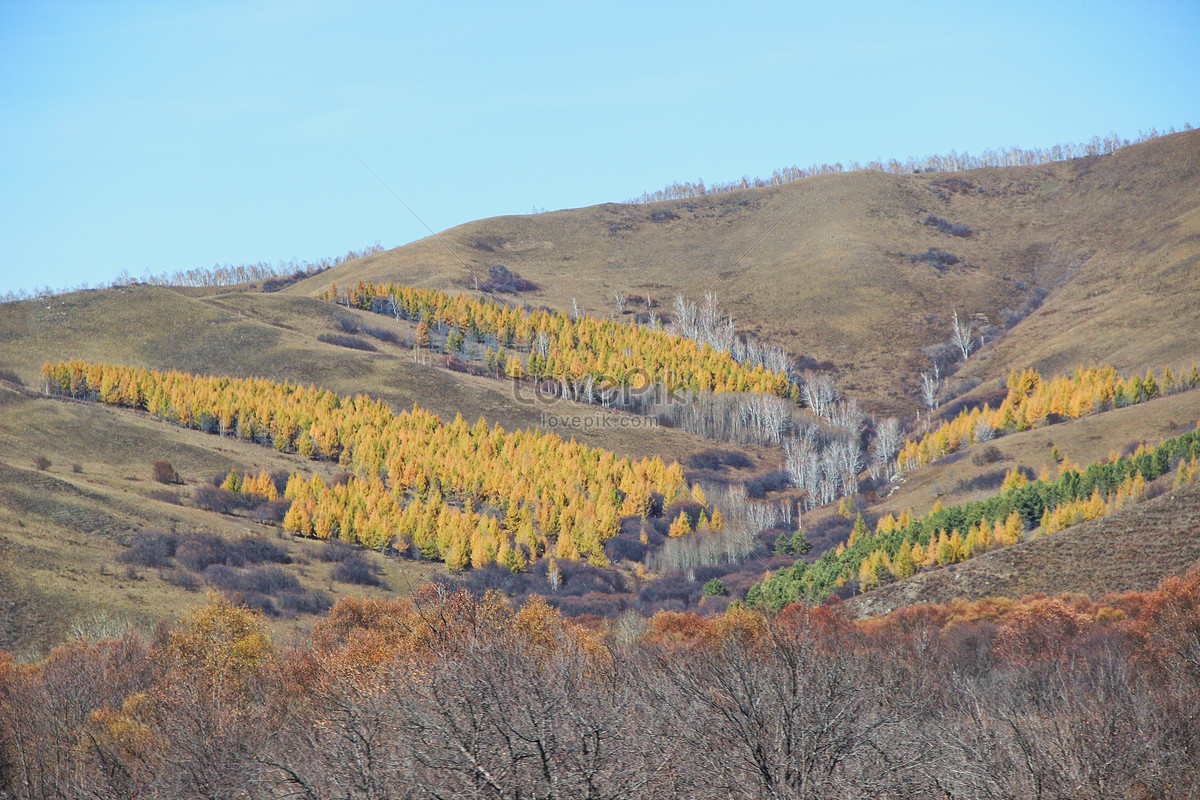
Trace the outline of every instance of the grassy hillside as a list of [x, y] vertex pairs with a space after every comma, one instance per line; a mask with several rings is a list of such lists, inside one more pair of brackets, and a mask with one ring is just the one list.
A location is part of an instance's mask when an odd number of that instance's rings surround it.
[[[0, 369], [12, 370], [31, 388], [38, 386], [43, 362], [68, 358], [240, 377], [254, 376], [318, 385], [345, 395], [364, 393], [386, 400], [395, 410], [406, 410], [416, 403], [451, 421], [458, 412], [471, 422], [482, 416], [513, 430], [544, 425], [543, 412], [555, 416], [558, 429], [582, 441], [639, 457], [656, 454], [677, 460], [708, 445], [697, 436], [666, 429], [634, 429], [621, 423], [621, 413], [561, 400], [549, 406], [514, 402], [512, 388], [504, 382], [462, 374], [414, 362], [409, 349], [376, 340], [377, 353], [364, 352], [317, 341], [318, 335], [336, 332], [335, 317], [351, 317], [403, 335], [408, 330], [385, 318], [310, 298], [252, 292], [228, 292], [196, 299], [166, 288], [137, 286], [116, 289], [84, 292], [0, 305]], [[594, 421], [587, 428], [569, 425], [577, 417]]]
[[[219, 439], [168, 425], [141, 414], [87, 404], [34, 397], [0, 388], [0, 586], [4, 600], [0, 612], [0, 648], [36, 652], [59, 641], [73, 628], [86, 629], [98, 619], [128, 620], [146, 626], [163, 619], [173, 619], [199, 599], [198, 592], [165, 582], [163, 570], [132, 568], [115, 560], [141, 529], [180, 533], [207, 532], [232, 540], [248, 535], [264, 537], [287, 550], [295, 563], [283, 567], [296, 575], [304, 586], [328, 592], [333, 598], [347, 594], [385, 594], [383, 590], [331, 582], [329, 565], [313, 559], [318, 544], [279, 536], [278, 528], [240, 516], [225, 515], [155, 499], [149, 493], [164, 490], [185, 500], [213, 476], [234, 469], [241, 471], [320, 470], [330, 479], [337, 468], [231, 439]], [[392, 561], [368, 554], [392, 590], [402, 591], [429, 573], [432, 565]], [[167, 487], [152, 480], [151, 464], [160, 458], [171, 463], [186, 483]], [[278, 627], [308, 626], [312, 618], [279, 619]], [[32, 461], [40, 455], [50, 461], [47, 470], [36, 469]]]
[[886, 613], [903, 606], [918, 603], [944, 603], [956, 598], [1006, 597], [1017, 598], [1034, 593], [1055, 595], [1067, 592], [1082, 593], [1094, 597], [1113, 592], [1151, 589], [1168, 575], [1181, 574], [1200, 561], [1200, 485], [1192, 484], [1096, 520], [1078, 524], [1061, 532], [983, 554], [959, 564], [914, 576], [847, 601], [856, 615], [865, 616]]
[[[376, 328], [392, 325], [388, 320], [309, 298], [234, 292], [195, 298], [165, 288], [138, 286], [80, 293], [0, 305], [0, 366], [26, 385], [0, 385], [0, 535], [0, 648], [34, 652], [61, 640], [74, 625], [99, 613], [148, 624], [173, 617], [198, 599], [196, 593], [165, 582], [156, 570], [142, 570], [132, 579], [115, 559], [140, 529], [214, 533], [231, 539], [250, 533], [276, 539], [275, 527], [151, 499], [151, 462], [168, 460], [188, 483], [172, 490], [185, 498], [219, 472], [321, 469], [328, 480], [338, 468], [279, 454], [270, 449], [180, 429], [140, 414], [39, 396], [40, 368], [46, 360], [74, 357], [168, 369], [315, 383], [347, 395], [366, 393], [387, 400], [395, 410], [407, 410], [415, 402], [449, 420], [459, 411], [470, 421], [482, 416], [512, 429], [545, 425], [544, 412], [560, 422], [559, 433], [640, 458], [655, 453], [675, 460], [711, 445], [685, 431], [623, 427], [624, 413], [562, 401], [543, 408], [515, 403], [508, 384], [414, 363], [408, 349], [376, 340], [379, 352], [368, 353], [319, 342], [317, 336], [335, 331], [335, 316], [361, 317]], [[304, 585], [331, 594], [377, 592], [329, 581], [330, 565], [312, 560], [316, 543], [277, 539], [297, 560], [293, 570]], [[392, 590], [400, 591], [435, 567], [372, 557]], [[32, 461], [40, 455], [50, 459], [50, 470], [38, 471]], [[278, 621], [282, 627], [306, 626], [309, 617]], [[591, 428], [563, 426], [578, 418], [592, 421]]]
[[[1200, 359], [1194, 309], [1200, 301], [1200, 132], [1185, 132], [1095, 157], [1038, 166], [943, 174], [892, 175], [868, 171], [808, 178], [783, 186], [639, 206], [611, 204], [530, 216], [493, 218], [469, 223], [395, 250], [347, 263], [286, 290], [311, 296], [330, 285], [367, 280], [396, 280], [423, 286], [466, 289], [493, 264], [503, 264], [541, 287], [518, 299], [566, 309], [575, 297], [589, 313], [611, 314], [615, 289], [668, 301], [678, 291], [695, 297], [715, 290], [742, 326], [796, 353], [834, 362], [843, 385], [881, 411], [915, 410], [916, 373], [930, 364], [921, 349], [947, 342], [952, 310], [1000, 333], [1046, 294], [1043, 305], [976, 356], [961, 376], [984, 379], [1027, 365], [1051, 374], [1088, 361], [1111, 361], [1121, 372]], [[932, 248], [955, 255], [957, 264], [911, 260]], [[932, 216], [970, 229], [960, 237], [925, 222]]]
[[[1005, 472], [1019, 465], [1039, 475], [1044, 468], [1057, 476], [1060, 464], [1051, 456], [1056, 448], [1063, 461], [1083, 466], [1108, 457], [1110, 453], [1131, 450], [1140, 442], [1152, 445], [1191, 429], [1200, 419], [1200, 391], [1191, 391], [1165, 397], [1160, 397], [1141, 404], [1012, 434], [957, 452], [907, 475], [890, 494], [871, 506], [871, 510], [881, 515], [891, 513], [898, 515], [907, 508], [919, 513], [939, 500], [946, 506], [985, 498], [994, 492]], [[996, 454], [987, 459], [981, 456], [984, 449], [993, 449]]]
[[[287, 549], [302, 585], [338, 594], [382, 592], [334, 583], [311, 542], [280, 539], [270, 525], [152, 499], [151, 462], [168, 459], [188, 482], [174, 490], [184, 497], [219, 472], [312, 469], [310, 462], [252, 445], [182, 430], [136, 413], [37, 396], [43, 362], [71, 358], [317, 384], [345, 395], [370, 393], [402, 411], [417, 403], [445, 419], [485, 417], [510, 429], [554, 425], [563, 433], [622, 454], [684, 460], [715, 445], [681, 430], [633, 428], [619, 412], [559, 400], [549, 407], [517, 403], [508, 383], [417, 363], [403, 344], [372, 339], [373, 353], [320, 342], [346, 316], [404, 339], [412, 326], [316, 299], [318, 291], [366, 278], [472, 292], [490, 265], [502, 264], [540, 287], [509, 298], [521, 302], [609, 315], [614, 291], [654, 298], [669, 313], [672, 295], [716, 292], [745, 330], [833, 368], [840, 386], [874, 412], [909, 414], [917, 408], [916, 374], [929, 366], [929, 349], [946, 344], [953, 310], [993, 337], [952, 379], [972, 382], [974, 397], [995, 391], [1010, 369], [1033, 366], [1048, 377], [1087, 362], [1109, 362], [1124, 374], [1200, 363], [1200, 132], [1188, 132], [1074, 162], [940, 175], [867, 172], [814, 177], [783, 186], [647, 205], [608, 205], [529, 216], [479, 220], [396, 250], [349, 262], [272, 295], [248, 286], [206, 290], [136, 286], [0, 304], [0, 379], [16, 375], [0, 396], [0, 646], [38, 651], [97, 611], [147, 622], [175, 616], [197, 597], [154, 570], [129, 571], [114, 560], [140, 529], [265, 535]], [[1197, 558], [1190, 539], [1161, 537], [1197, 529], [1195, 496], [1184, 492], [1053, 537], [987, 556], [890, 587], [863, 608], [964, 594], [1141, 587]], [[1021, 465], [1040, 472], [1054, 447], [1071, 462], [1087, 463], [1133, 443], [1171, 436], [1200, 419], [1200, 393], [1192, 392], [1000, 439], [1000, 460], [977, 463], [972, 448], [923, 468], [865, 510], [878, 515], [981, 498], [998, 471]], [[392, 590], [402, 590], [432, 567], [375, 559]], [[780, 466], [780, 452], [748, 447], [750, 466], [725, 475], [737, 483]], [[1150, 540], [1178, 544], [1145, 559], [1138, 548]], [[806, 525], [830, 527], [832, 508], [806, 515]], [[36, 456], [49, 458], [49, 470], [34, 468]], [[593, 421], [588, 427], [563, 427], [577, 418]], [[278, 624], [305, 627], [305, 616]]]

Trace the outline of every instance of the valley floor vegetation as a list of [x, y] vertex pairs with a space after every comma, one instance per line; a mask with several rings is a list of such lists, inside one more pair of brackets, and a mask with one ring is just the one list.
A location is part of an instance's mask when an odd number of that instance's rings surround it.
[[647, 620], [633, 614], [591, 631], [573, 624], [536, 598], [515, 609], [500, 599], [426, 585], [408, 599], [342, 599], [304, 641], [272, 642], [259, 615], [214, 595], [178, 623], [143, 637], [131, 631], [113, 640], [77, 640], [61, 646], [39, 663], [22, 663], [0, 652], [0, 798], [166, 797], [237, 798], [870, 798], [1200, 798], [1200, 569], [1148, 591], [1100, 598], [1039, 596], [911, 607], [871, 621], [853, 622], [835, 604], [763, 613], [736, 608], [714, 619], [665, 611]]

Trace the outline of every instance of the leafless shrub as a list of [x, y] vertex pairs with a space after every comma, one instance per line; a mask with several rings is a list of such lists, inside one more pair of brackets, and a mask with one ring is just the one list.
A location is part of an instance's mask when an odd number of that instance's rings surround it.
[[200, 585], [200, 581], [196, 576], [189, 572], [183, 570], [171, 569], [163, 572], [161, 576], [162, 580], [167, 583], [190, 592], [198, 591]]
[[117, 640], [132, 634], [136, 634], [139, 622], [136, 618], [127, 614], [102, 610], [98, 610], [79, 615], [72, 620], [68, 630], [69, 638], [79, 640], [85, 639], [97, 642], [108, 640]]
[[1002, 451], [994, 445], [990, 445], [975, 453], [972, 459], [972, 463], [976, 466], [984, 466], [990, 464], [995, 463], [1004, 459], [1004, 455]]
[[175, 485], [183, 484], [184, 481], [169, 462], [164, 460], [158, 460], [152, 463], [152, 478], [154, 481], [162, 484]]
[[1000, 469], [987, 472], [968, 479], [959, 480], [955, 486], [955, 492], [966, 492], [997, 489], [1003, 484], [1006, 474], [1006, 470]]
[[337, 563], [330, 574], [333, 579], [340, 582], [368, 586], [373, 586], [386, 588], [386, 584], [379, 576], [380, 571], [378, 567], [364, 560], [357, 555], [352, 555]]
[[157, 531], [148, 530], [137, 533], [130, 547], [116, 556], [117, 562], [152, 568], [169, 567], [179, 541], [178, 535]]
[[399, 345], [400, 339], [395, 332], [382, 328], [365, 325], [350, 317], [338, 316], [333, 322], [341, 333], [348, 334], [364, 334], [381, 341]]
[[1047, 290], [1042, 287], [1034, 287], [1029, 296], [1021, 306], [1015, 310], [1003, 308], [1000, 312], [1000, 318], [1005, 328], [1011, 328], [1041, 306], [1048, 294]]
[[327, 542], [318, 549], [315, 554], [317, 560], [327, 563], [340, 563], [352, 557], [356, 554], [355, 548], [340, 540], [332, 540]]
[[931, 213], [923, 220], [926, 226], [934, 227], [940, 232], [959, 237], [967, 237], [971, 235], [972, 231], [970, 227], [964, 224], [954, 224], [945, 219]]
[[788, 472], [781, 470], [774, 470], [749, 479], [745, 484], [747, 497], [759, 499], [764, 498], [768, 493], [781, 490], [787, 486], [789, 482]]
[[488, 267], [489, 275], [488, 280], [480, 283], [476, 288], [483, 292], [513, 294], [529, 291], [536, 291], [538, 287], [534, 282], [525, 279], [515, 272], [502, 265], [497, 264]]
[[692, 469], [719, 470], [730, 468], [737, 469], [745, 469], [753, 466], [752, 460], [743, 452], [735, 450], [712, 448], [701, 452], [690, 455], [687, 460], [687, 466]]
[[961, 258], [950, 252], [937, 248], [930, 247], [925, 253], [919, 254], [914, 254], [909, 256], [910, 261], [915, 263], [920, 262], [928, 263], [935, 267], [938, 271], [943, 272], [952, 266], [961, 262]]
[[284, 497], [280, 497], [275, 500], [271, 500], [256, 507], [252, 512], [252, 517], [257, 520], [269, 523], [282, 523], [291, 507], [292, 501]]

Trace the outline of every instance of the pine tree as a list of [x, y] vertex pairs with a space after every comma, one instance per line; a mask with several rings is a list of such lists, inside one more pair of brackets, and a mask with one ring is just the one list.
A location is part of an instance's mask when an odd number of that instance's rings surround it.
[[1114, 408], [1122, 408], [1129, 404], [1127, 396], [1124, 382], [1119, 382], [1114, 391], [1112, 403]]
[[1143, 380], [1143, 387], [1146, 399], [1154, 398], [1160, 394], [1160, 389], [1158, 384], [1152, 371], [1148, 369]]
[[714, 531], [720, 531], [724, 528], [723, 518], [719, 508], [714, 507], [711, 520], [710, 521], [710, 528]]
[[939, 566], [945, 566], [957, 560], [956, 548], [949, 537], [942, 531], [938, 537], [935, 557]]
[[1007, 474], [1002, 485], [1003, 491], [1009, 491], [1018, 488], [1027, 484], [1028, 480], [1021, 471], [1019, 466], [1014, 466]]
[[801, 528], [793, 533], [790, 543], [791, 553], [802, 556], [807, 554], [811, 551], [812, 547], [805, 534]]
[[1178, 390], [1178, 386], [1175, 377], [1170, 367], [1168, 365], [1164, 370], [1161, 390], [1163, 394], [1171, 394]]
[[860, 538], [869, 534], [869, 531], [863, 518], [860, 513], [856, 519], [849, 538], [849, 542], [852, 544]]
[[917, 567], [911, 549], [902, 545], [899, 549], [895, 559], [893, 559], [893, 573], [896, 578], [900, 580], [907, 578], [915, 574]]
[[220, 488], [234, 492], [240, 492], [242, 485], [241, 479], [235, 470], [231, 470], [226, 477]]
[[681, 510], [679, 514], [671, 524], [668, 531], [669, 536], [674, 537], [679, 537], [692, 532], [690, 521], [685, 511]]

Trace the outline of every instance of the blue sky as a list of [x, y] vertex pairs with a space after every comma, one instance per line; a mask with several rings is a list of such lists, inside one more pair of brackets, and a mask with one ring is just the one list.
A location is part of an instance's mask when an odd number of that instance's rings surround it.
[[378, 241], [391, 248], [428, 234], [375, 178], [373, 171], [435, 231], [482, 217], [621, 201], [678, 180], [726, 181], [788, 166], [1083, 141], [1094, 135], [1200, 124], [1200, 4], [1193, 2], [996, 3], [603, 3], [579, 11], [568, 4], [285, 2], [0, 2], [0, 290], [110, 281], [123, 269], [134, 275], [233, 263], [328, 257]]

